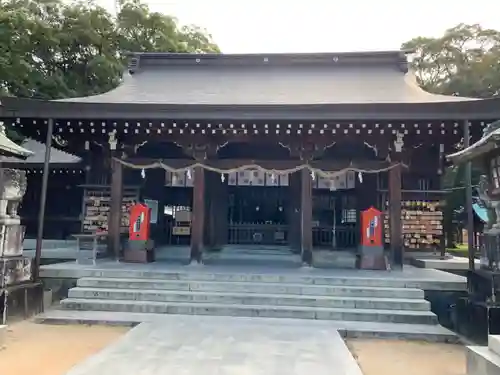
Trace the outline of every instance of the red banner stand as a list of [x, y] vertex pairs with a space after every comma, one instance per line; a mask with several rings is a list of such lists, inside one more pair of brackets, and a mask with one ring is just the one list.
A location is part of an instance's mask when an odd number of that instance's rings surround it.
[[151, 209], [146, 205], [139, 203], [132, 206], [130, 210], [129, 229], [129, 240], [136, 240], [145, 241], [149, 240], [150, 230]]
[[145, 204], [138, 203], [130, 207], [129, 236], [127, 244], [124, 253], [124, 262], [141, 263], [147, 263], [154, 262], [155, 258], [154, 249], [154, 243], [150, 238], [150, 229], [151, 209]]
[[383, 270], [387, 270], [387, 264], [383, 244], [383, 220], [382, 213], [374, 207], [371, 207], [361, 213], [361, 242], [359, 247], [358, 260], [358, 268], [362, 269]]

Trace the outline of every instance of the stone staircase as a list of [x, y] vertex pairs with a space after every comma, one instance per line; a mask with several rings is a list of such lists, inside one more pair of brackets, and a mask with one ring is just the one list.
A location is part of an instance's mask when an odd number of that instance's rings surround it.
[[403, 279], [388, 279], [323, 276], [314, 276], [297, 268], [295, 273], [281, 274], [213, 273], [192, 271], [180, 272], [127, 272], [115, 270], [104, 271], [79, 279], [75, 288], [69, 290], [68, 298], [61, 301], [61, 311], [50, 311], [38, 318], [42, 322], [73, 320], [94, 322], [120, 320], [124, 323], [133, 323], [150, 319], [161, 314], [173, 314], [306, 319], [328, 322], [353, 335], [401, 336], [439, 341], [456, 341], [455, 335], [439, 325], [435, 314], [430, 311], [430, 303], [424, 299], [424, 290], [406, 287]]
[[490, 335], [488, 338], [488, 346], [468, 346], [466, 354], [467, 360], [467, 375], [500, 375], [500, 335]]

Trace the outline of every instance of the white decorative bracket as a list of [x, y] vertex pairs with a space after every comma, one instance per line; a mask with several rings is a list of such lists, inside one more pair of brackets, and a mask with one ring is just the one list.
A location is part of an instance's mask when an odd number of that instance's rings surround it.
[[117, 132], [115, 128], [114, 130], [108, 133], [108, 141], [110, 149], [111, 150], [116, 150], [117, 146], [117, 142], [116, 135]]
[[404, 145], [404, 139], [403, 141], [404, 135], [405, 134], [398, 132], [396, 134], [396, 139], [394, 142], [395, 152], [399, 153], [402, 152], [402, 149]]

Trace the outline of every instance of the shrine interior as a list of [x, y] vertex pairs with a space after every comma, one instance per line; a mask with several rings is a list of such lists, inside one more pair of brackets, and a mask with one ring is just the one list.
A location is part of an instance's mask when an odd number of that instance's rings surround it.
[[[205, 171], [205, 209], [207, 213], [204, 228], [204, 243], [206, 251], [217, 251], [228, 245], [244, 245], [251, 249], [280, 248], [300, 253], [300, 208], [301, 172], [287, 173], [279, 172], [282, 162], [296, 159], [287, 147], [279, 143], [267, 142], [253, 143], [235, 142], [222, 146], [211, 159], [216, 166], [218, 162], [240, 160], [265, 160], [272, 172], [255, 169], [244, 169], [228, 173]], [[193, 200], [193, 184], [195, 172], [192, 168], [178, 172], [173, 172], [160, 167], [150, 168], [144, 165], [158, 160], [167, 161], [191, 159], [181, 147], [172, 142], [150, 142], [140, 145], [134, 158], [142, 161], [132, 167], [125, 165], [123, 171], [123, 191], [122, 234], [128, 233], [127, 206], [140, 200], [152, 208], [151, 236], [156, 247], [173, 246], [189, 246], [191, 242], [191, 228]], [[388, 171], [376, 172], [367, 167], [365, 172], [346, 170], [335, 173], [330, 178], [312, 174], [312, 244], [314, 248], [335, 251], [355, 251], [359, 245], [360, 223], [360, 212], [373, 206], [383, 211], [387, 209], [388, 195]], [[423, 152], [415, 153], [411, 167], [413, 173], [402, 173], [402, 187], [406, 199], [434, 202], [441, 197], [435, 195], [440, 187], [440, 176], [435, 168], [431, 173], [427, 167], [439, 159], [439, 147], [422, 147]], [[365, 142], [349, 141], [330, 145], [316, 160], [355, 163], [360, 166], [369, 161], [383, 162], [374, 147]], [[105, 197], [108, 191], [105, 179], [109, 174], [99, 173], [99, 165], [91, 169], [84, 188], [86, 197]], [[92, 207], [90, 213], [84, 218], [82, 231], [90, 233], [101, 227], [107, 228], [107, 218], [92, 219], [95, 215]], [[433, 238], [427, 246], [437, 250], [441, 241]], [[96, 203], [92, 199], [91, 207]]]

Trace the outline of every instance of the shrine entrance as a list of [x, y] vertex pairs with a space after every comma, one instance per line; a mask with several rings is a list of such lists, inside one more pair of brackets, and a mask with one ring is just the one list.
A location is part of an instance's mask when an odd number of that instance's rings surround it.
[[273, 187], [265, 186], [229, 186], [228, 234], [228, 244], [259, 245], [288, 245], [289, 219], [289, 188], [286, 186], [277, 186]]

